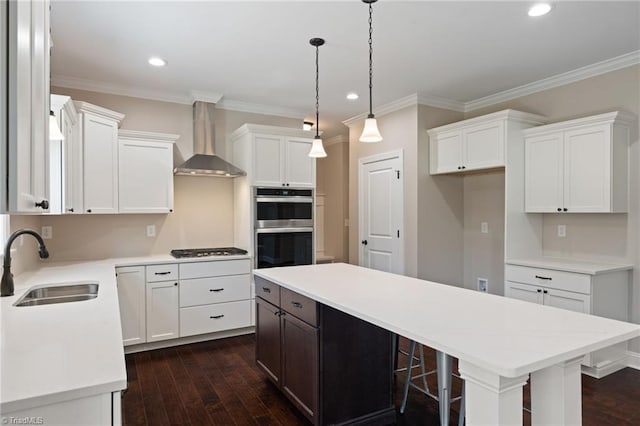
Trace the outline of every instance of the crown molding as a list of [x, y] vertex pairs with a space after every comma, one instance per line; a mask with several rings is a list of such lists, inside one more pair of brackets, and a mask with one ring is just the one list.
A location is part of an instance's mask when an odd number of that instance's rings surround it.
[[51, 86], [76, 89], [122, 96], [133, 97], [157, 101], [168, 102], [183, 104], [192, 104], [191, 96], [186, 96], [181, 94], [140, 88], [123, 85], [102, 82], [81, 78], [57, 75], [53, 75], [51, 79]]
[[324, 146], [327, 147], [338, 144], [343, 143], [347, 143], [349, 142], [349, 138], [345, 135], [340, 134], [329, 138], [323, 142]]
[[233, 141], [238, 139], [249, 133], [260, 134], [283, 136], [296, 137], [305, 139], [310, 141], [314, 138], [314, 133], [309, 131], [303, 130], [300, 128], [295, 128], [258, 124], [246, 123], [231, 133], [230, 138]]
[[631, 66], [640, 64], [640, 50], [589, 65], [570, 71], [497, 93], [464, 103], [464, 112], [468, 112], [518, 98], [524, 96], [572, 83]]
[[174, 134], [163, 133], [143, 131], [132, 130], [124, 129], [118, 129], [118, 138], [124, 138], [128, 140], [147, 141], [151, 140], [156, 142], [160, 142], [175, 143], [180, 137], [180, 135]]
[[223, 93], [205, 91], [192, 90], [190, 93], [190, 105], [197, 101], [213, 103], [215, 104], [219, 103], [223, 96]]
[[89, 113], [117, 121], [118, 127], [124, 119], [126, 115], [115, 111], [114, 111], [83, 101], [73, 101], [76, 110], [80, 113]]
[[[418, 94], [413, 94], [394, 101], [375, 107], [375, 116], [380, 117], [385, 115], [405, 108], [411, 106], [418, 105]], [[342, 122], [344, 125], [349, 126], [355, 123], [366, 119], [368, 115], [368, 112], [366, 112], [350, 118]]]
[[221, 101], [216, 104], [216, 108], [233, 111], [278, 116], [289, 118], [293, 118], [301, 120], [305, 119], [306, 112], [290, 108], [259, 104], [223, 98]]
[[461, 112], [465, 112], [466, 107], [464, 102], [462, 102], [450, 99], [432, 95], [423, 95], [417, 94], [417, 100], [418, 104], [423, 105], [444, 109], [456, 111]]
[[595, 124], [620, 124], [628, 126], [635, 122], [637, 118], [634, 114], [624, 111], [615, 111], [611, 112], [584, 117], [530, 128], [522, 131], [525, 136], [534, 136], [543, 135], [549, 133], [553, 133], [559, 130], [565, 130], [569, 128], [574, 128], [584, 126], [591, 126]]

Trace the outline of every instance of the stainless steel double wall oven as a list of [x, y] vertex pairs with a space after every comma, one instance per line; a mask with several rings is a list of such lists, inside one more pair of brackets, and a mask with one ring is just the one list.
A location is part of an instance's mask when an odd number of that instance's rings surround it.
[[314, 243], [313, 233], [314, 215], [313, 189], [254, 188], [255, 245], [256, 249], [255, 258], [255, 268], [264, 268], [310, 264], [313, 263]]

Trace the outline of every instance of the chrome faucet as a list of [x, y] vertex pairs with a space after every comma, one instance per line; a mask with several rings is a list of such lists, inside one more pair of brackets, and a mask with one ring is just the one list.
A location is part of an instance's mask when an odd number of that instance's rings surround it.
[[36, 238], [39, 244], [39, 255], [41, 259], [45, 259], [49, 257], [49, 254], [42, 238], [37, 232], [27, 229], [22, 229], [17, 231], [16, 231], [11, 235], [7, 241], [4, 252], [3, 273], [0, 285], [0, 297], [11, 296], [14, 294], [14, 288], [13, 275], [11, 272], [11, 259], [10, 250], [12, 244], [17, 237], [24, 234], [31, 235]]

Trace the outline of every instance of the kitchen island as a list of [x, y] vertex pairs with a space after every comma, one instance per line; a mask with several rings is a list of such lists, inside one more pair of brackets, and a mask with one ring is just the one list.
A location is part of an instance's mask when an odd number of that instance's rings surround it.
[[632, 324], [520, 301], [346, 264], [337, 263], [254, 270], [255, 276], [349, 315], [423, 344], [459, 359], [459, 369], [466, 386], [466, 419], [468, 425], [509, 425], [522, 424], [522, 387], [531, 377], [532, 423], [551, 425], [581, 425], [581, 381], [580, 362], [586, 353], [640, 336], [640, 325]]

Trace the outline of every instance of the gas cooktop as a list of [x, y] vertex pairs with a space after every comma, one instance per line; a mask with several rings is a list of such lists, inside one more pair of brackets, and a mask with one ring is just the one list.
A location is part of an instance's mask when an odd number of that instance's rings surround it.
[[185, 249], [181, 249], [171, 250], [171, 255], [176, 258], [206, 257], [211, 256], [221, 256], [242, 255], [247, 254], [247, 251], [245, 250], [233, 247], [221, 247], [219, 248], [205, 248]]

